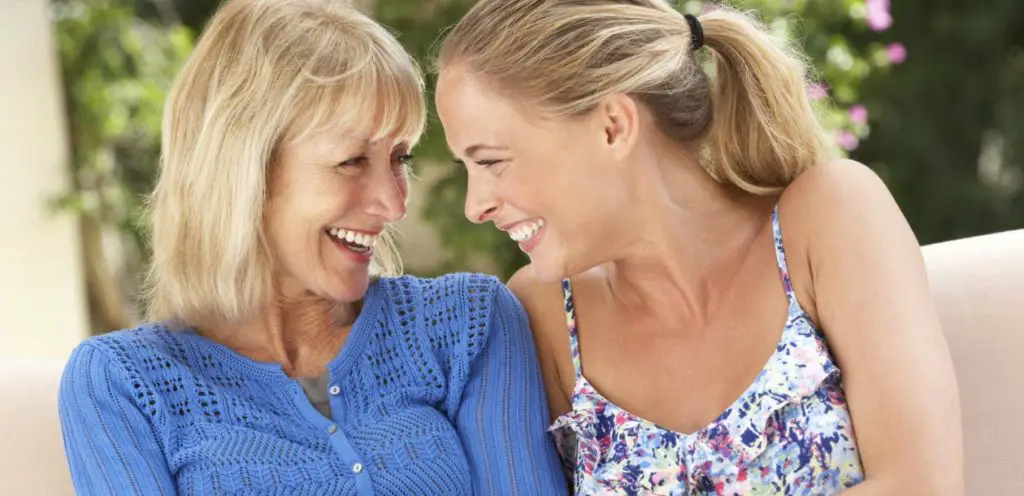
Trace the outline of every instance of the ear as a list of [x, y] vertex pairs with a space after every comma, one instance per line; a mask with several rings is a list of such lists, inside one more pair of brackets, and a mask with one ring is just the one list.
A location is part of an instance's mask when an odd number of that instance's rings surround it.
[[598, 106], [598, 114], [604, 135], [604, 143], [612, 152], [617, 160], [629, 155], [639, 139], [640, 110], [638, 104], [632, 97], [622, 94], [614, 94], [605, 98]]

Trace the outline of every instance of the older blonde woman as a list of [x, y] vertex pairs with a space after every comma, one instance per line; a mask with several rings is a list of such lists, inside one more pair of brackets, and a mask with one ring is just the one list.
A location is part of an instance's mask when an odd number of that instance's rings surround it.
[[412, 61], [386, 30], [338, 0], [233, 0], [218, 11], [171, 90], [166, 110], [161, 174], [152, 201], [154, 257], [148, 293], [153, 324], [92, 338], [76, 348], [67, 366], [60, 393], [60, 411], [72, 477], [80, 494], [564, 494], [557, 456], [544, 428], [548, 414], [533, 344], [522, 307], [494, 278], [460, 273], [431, 280], [397, 276], [386, 228], [404, 216], [408, 192], [407, 161], [425, 122], [421, 81]]

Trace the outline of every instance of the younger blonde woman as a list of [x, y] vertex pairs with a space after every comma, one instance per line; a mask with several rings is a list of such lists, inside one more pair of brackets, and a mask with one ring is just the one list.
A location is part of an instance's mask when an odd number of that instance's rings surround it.
[[509, 283], [527, 307], [539, 347], [557, 437], [579, 494], [760, 494], [941, 495], [962, 493], [962, 459], [957, 386], [914, 236], [882, 181], [862, 164], [828, 158], [826, 138], [808, 102], [802, 56], [742, 14], [721, 8], [698, 17], [681, 15], [664, 0], [480, 0], [450, 33], [442, 46], [437, 104], [448, 142], [469, 173], [466, 216], [474, 222], [492, 222], [519, 243], [532, 259]]

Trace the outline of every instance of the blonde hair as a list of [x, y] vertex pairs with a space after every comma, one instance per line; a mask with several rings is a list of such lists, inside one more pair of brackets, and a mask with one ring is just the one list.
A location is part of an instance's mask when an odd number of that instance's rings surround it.
[[777, 194], [805, 169], [824, 159], [829, 153], [825, 135], [807, 96], [807, 67], [800, 51], [772, 35], [750, 15], [720, 7], [699, 17], [704, 43], [710, 52], [713, 77], [705, 73], [693, 48], [691, 28], [685, 17], [663, 0], [480, 0], [452, 30], [442, 44], [438, 60], [439, 69], [458, 63], [517, 99], [529, 102], [554, 115], [581, 115], [595, 108], [602, 99], [613, 94], [629, 94], [651, 110], [662, 133], [685, 144], [696, 145], [703, 155], [702, 165], [716, 179], [755, 194]]
[[[189, 324], [242, 321], [272, 301], [272, 256], [262, 228], [269, 174], [279, 145], [331, 128], [362, 130], [372, 122], [373, 140], [389, 135], [413, 145], [420, 138], [426, 118], [422, 79], [413, 60], [389, 32], [346, 2], [331, 0], [230, 0], [215, 14], [171, 88], [164, 114], [160, 176], [150, 201], [153, 256], [147, 282], [148, 318]], [[393, 241], [385, 235], [375, 254], [374, 272], [389, 275], [402, 271]]]

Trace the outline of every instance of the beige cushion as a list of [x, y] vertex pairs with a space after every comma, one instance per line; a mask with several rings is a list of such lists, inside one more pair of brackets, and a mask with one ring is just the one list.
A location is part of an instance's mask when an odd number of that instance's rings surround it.
[[936, 303], [958, 376], [964, 427], [966, 495], [997, 495], [1024, 494], [1024, 229], [925, 246], [923, 250]]
[[[1024, 494], [1024, 230], [929, 245], [923, 249], [935, 297], [957, 371], [963, 411], [966, 466], [966, 495], [995, 495]], [[0, 361], [0, 441], [0, 494], [21, 495], [60, 496], [73, 494], [63, 451], [56, 401], [63, 364], [57, 361]]]
[[64, 451], [57, 408], [57, 394], [64, 363], [59, 360], [0, 360], [0, 443], [0, 495], [26, 495], [55, 496], [74, 495]]

